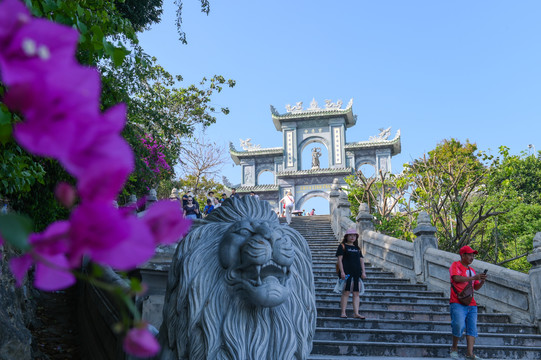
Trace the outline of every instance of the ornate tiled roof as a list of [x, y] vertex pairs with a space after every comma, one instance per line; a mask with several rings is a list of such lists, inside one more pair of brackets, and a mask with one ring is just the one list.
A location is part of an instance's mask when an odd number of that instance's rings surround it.
[[375, 147], [381, 147], [388, 146], [392, 147], [392, 155], [400, 154], [401, 150], [400, 131], [399, 129], [396, 134], [394, 139], [390, 140], [378, 139], [357, 142], [345, 144], [345, 150], [349, 151], [357, 149]]
[[279, 185], [271, 184], [264, 184], [266, 185], [247, 186], [243, 186], [239, 187], [236, 189], [237, 193], [248, 193], [252, 191], [257, 192], [274, 191], [278, 191], [279, 189]]
[[292, 171], [291, 170], [278, 172], [276, 175], [278, 177], [300, 176], [315, 175], [339, 175], [337, 174], [344, 175], [348, 175], [353, 173], [355, 169], [347, 167], [349, 168], [326, 168]]
[[350, 100], [345, 109], [342, 109], [340, 100], [335, 104], [328, 102], [325, 108], [319, 108], [314, 98], [309, 109], [302, 109], [302, 102], [298, 103], [297, 106], [290, 107], [289, 105], [285, 108], [288, 108], [288, 112], [284, 114], [279, 113], [274, 106], [270, 105], [273, 122], [278, 131], [282, 131], [281, 121], [301, 120], [320, 117], [335, 117], [344, 116], [346, 119], [346, 127], [354, 126], [357, 120], [357, 116], [353, 115], [352, 108], [353, 99]]
[[232, 158], [236, 165], [240, 165], [240, 158], [246, 157], [250, 158], [255, 157], [280, 156], [283, 156], [283, 151], [284, 151], [283, 147], [266, 148], [262, 149], [257, 149], [241, 151], [236, 150], [232, 142], [231, 141], [229, 145], [230, 149], [230, 154]]

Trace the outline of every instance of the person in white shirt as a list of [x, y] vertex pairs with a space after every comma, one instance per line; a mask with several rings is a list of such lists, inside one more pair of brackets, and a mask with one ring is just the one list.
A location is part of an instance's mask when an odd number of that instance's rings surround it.
[[290, 190], [288, 190], [285, 196], [280, 200], [280, 204], [282, 204], [283, 203], [285, 207], [286, 219], [288, 226], [291, 222], [292, 213], [295, 201]]

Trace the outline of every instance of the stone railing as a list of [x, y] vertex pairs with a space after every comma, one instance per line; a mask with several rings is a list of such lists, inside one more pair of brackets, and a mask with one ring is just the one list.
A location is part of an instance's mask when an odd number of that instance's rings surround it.
[[[439, 250], [437, 246], [436, 228], [431, 225], [429, 216], [425, 213], [420, 214], [418, 220], [419, 226], [413, 231], [417, 237], [413, 243], [391, 237], [375, 232], [372, 221], [374, 217], [369, 213], [367, 204], [361, 204], [355, 225], [348, 217], [349, 225], [345, 219], [339, 219], [338, 215], [347, 213], [336, 206], [338, 210], [336, 216], [331, 216], [332, 226], [336, 236], [339, 240], [347, 227], [356, 226], [361, 236], [361, 246], [366, 258], [373, 264], [395, 273], [398, 277], [407, 278], [413, 283], [426, 283], [430, 290], [443, 292], [448, 295], [450, 291], [449, 268], [454, 261], [460, 260], [459, 255]], [[541, 231], [535, 235], [533, 245], [534, 249], [527, 259], [533, 265], [528, 274], [522, 273], [476, 259], [471, 266], [477, 271], [488, 270], [488, 277], [485, 284], [476, 294], [477, 301], [486, 307], [488, 311], [503, 312], [511, 314], [511, 321], [518, 323], [535, 324], [541, 333]]]
[[[113, 330], [116, 324], [122, 321], [121, 312], [118, 306], [118, 303], [108, 292], [85, 281], [78, 283], [78, 293], [77, 316], [78, 328], [80, 336], [81, 354], [82, 359], [100, 359], [121, 360], [127, 358], [122, 346], [122, 336]], [[129, 290], [129, 285], [118, 275], [111, 268], [105, 268], [104, 273], [100, 280], [106, 283], [124, 288]]]

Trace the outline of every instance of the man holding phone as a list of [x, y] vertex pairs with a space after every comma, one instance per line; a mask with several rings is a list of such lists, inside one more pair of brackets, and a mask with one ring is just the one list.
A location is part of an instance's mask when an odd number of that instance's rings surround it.
[[[476, 274], [475, 270], [470, 267], [478, 251], [474, 250], [468, 246], [463, 246], [459, 252], [461, 260], [453, 263], [450, 268], [451, 287], [450, 298], [450, 311], [453, 340], [450, 355], [451, 359], [459, 359], [458, 348], [458, 342], [464, 332], [466, 333], [467, 349], [466, 359], [477, 360], [482, 359], [473, 354], [474, 343], [477, 336], [477, 305], [473, 296], [473, 290], [478, 291], [483, 285], [487, 276], [487, 270], [480, 274]], [[471, 295], [471, 299], [460, 301], [461, 293], [465, 292], [468, 286], [472, 286]]]

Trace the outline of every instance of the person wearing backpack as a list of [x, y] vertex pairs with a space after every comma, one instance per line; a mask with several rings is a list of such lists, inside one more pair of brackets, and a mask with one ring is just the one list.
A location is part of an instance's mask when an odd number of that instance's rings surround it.
[[487, 277], [486, 272], [478, 274], [470, 266], [478, 252], [469, 246], [464, 246], [458, 251], [461, 257], [460, 261], [453, 262], [450, 268], [450, 280], [451, 284], [450, 301], [450, 307], [451, 323], [453, 339], [450, 353], [450, 357], [454, 359], [459, 359], [458, 348], [458, 342], [465, 330], [467, 345], [467, 353], [465, 358], [469, 360], [482, 360], [472, 353], [477, 335], [477, 305], [473, 296], [474, 290], [477, 291], [482, 287]]
[[354, 292], [352, 301], [354, 313], [354, 318], [365, 319], [365, 317], [359, 314], [360, 298], [360, 279], [366, 279], [365, 265], [362, 253], [358, 243], [359, 235], [356, 230], [352, 228], [347, 230], [341, 243], [336, 252], [338, 272], [339, 279], [346, 280], [344, 289], [342, 293], [340, 304], [342, 318], [347, 318], [346, 311], [347, 304], [350, 292]]

